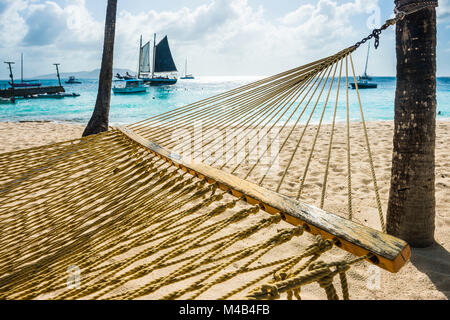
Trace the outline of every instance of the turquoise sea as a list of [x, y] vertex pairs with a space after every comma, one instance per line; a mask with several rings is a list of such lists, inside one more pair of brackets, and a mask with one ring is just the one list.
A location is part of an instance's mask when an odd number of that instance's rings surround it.
[[[130, 95], [126, 96], [112, 94], [110, 121], [110, 125], [120, 125], [134, 123], [152, 116], [232, 89], [259, 79], [248, 77], [201, 77], [194, 80], [179, 80], [176, 86], [150, 88], [148, 94]], [[83, 83], [74, 85], [63, 84], [67, 92], [75, 92], [82, 95], [76, 98], [52, 99], [19, 99], [16, 104], [0, 105], [0, 122], [39, 121], [51, 121], [84, 124], [89, 120], [95, 104], [98, 85], [98, 81], [90, 79], [81, 79]], [[394, 120], [395, 78], [385, 77], [378, 77], [373, 80], [379, 84], [378, 89], [366, 90], [360, 90], [366, 119], [370, 121], [383, 120]], [[450, 78], [438, 78], [437, 87], [439, 119], [450, 119]], [[354, 122], [360, 120], [358, 103], [354, 91], [351, 91], [351, 117]], [[342, 95], [338, 111], [338, 121], [342, 121], [346, 118], [345, 105], [345, 99]], [[325, 115], [325, 121], [330, 123], [333, 113], [332, 102]], [[43, 85], [57, 85], [57, 80], [42, 80]], [[312, 121], [317, 122], [321, 112], [316, 112]], [[7, 82], [0, 80], [0, 88], [4, 88]]]

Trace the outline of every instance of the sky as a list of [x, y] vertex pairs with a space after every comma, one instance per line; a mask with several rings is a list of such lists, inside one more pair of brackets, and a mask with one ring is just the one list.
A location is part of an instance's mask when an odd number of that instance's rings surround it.
[[[187, 0], [118, 0], [118, 9], [114, 67], [137, 70], [140, 34], [148, 42], [156, 31], [158, 40], [167, 34], [179, 72], [184, 73], [184, 61], [188, 58], [190, 71], [197, 76], [264, 76], [287, 70], [331, 55], [353, 44], [369, 34], [373, 28], [382, 25], [393, 13], [393, 0]], [[16, 77], [20, 74], [20, 54], [24, 52], [25, 78], [54, 72], [53, 63], [61, 63], [61, 72], [91, 71], [100, 67], [102, 54], [106, 0], [0, 0], [0, 60], [17, 62], [14, 70]], [[395, 42], [394, 27], [382, 34], [380, 48], [375, 51], [372, 46], [369, 73], [376, 76], [395, 76]], [[450, 0], [439, 0], [438, 17], [438, 76], [450, 76]], [[354, 53], [354, 59], [358, 70], [362, 72], [367, 46]], [[4, 64], [0, 69], [0, 79], [6, 79], [9, 75]]]

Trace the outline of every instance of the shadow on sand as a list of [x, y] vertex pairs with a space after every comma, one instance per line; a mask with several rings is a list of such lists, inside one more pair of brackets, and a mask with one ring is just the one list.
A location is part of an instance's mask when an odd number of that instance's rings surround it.
[[443, 293], [448, 300], [450, 297], [450, 253], [443, 247], [436, 242], [432, 247], [424, 249], [412, 249], [411, 262], [418, 270], [426, 274], [436, 287], [437, 290]]

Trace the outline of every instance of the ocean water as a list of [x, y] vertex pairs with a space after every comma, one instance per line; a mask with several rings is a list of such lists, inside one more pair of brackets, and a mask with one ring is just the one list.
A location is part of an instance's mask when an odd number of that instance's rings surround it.
[[[150, 117], [173, 109], [235, 88], [259, 79], [248, 77], [209, 77], [201, 78], [193, 80], [179, 80], [175, 86], [165, 87], [152, 87], [147, 94], [131, 95], [112, 95], [111, 102], [110, 125], [116, 125], [131, 124]], [[19, 99], [16, 104], [0, 105], [0, 122], [37, 121], [49, 121], [86, 124], [90, 118], [95, 104], [98, 86], [98, 80], [82, 79], [82, 84], [69, 85], [63, 84], [68, 93], [74, 92], [79, 93], [81, 97], [58, 99]], [[395, 78], [383, 77], [373, 78], [378, 84], [378, 89], [360, 90], [365, 117], [367, 121], [393, 120], [394, 116]], [[441, 114], [438, 119], [450, 119], [450, 78], [438, 78], [437, 85], [438, 110]], [[360, 120], [359, 104], [354, 90], [350, 90], [350, 114], [352, 122]], [[346, 117], [345, 88], [345, 83], [342, 83], [337, 116], [338, 121], [345, 121]], [[327, 124], [332, 121], [334, 103], [336, 96], [336, 89], [333, 89], [328, 107], [325, 114], [324, 120]], [[326, 88], [311, 121], [317, 124], [327, 95]], [[57, 80], [42, 80], [43, 85], [57, 85]], [[0, 81], [0, 89], [5, 87], [7, 81]], [[309, 111], [313, 108], [315, 102], [312, 102]], [[306, 120], [307, 116], [301, 118]]]

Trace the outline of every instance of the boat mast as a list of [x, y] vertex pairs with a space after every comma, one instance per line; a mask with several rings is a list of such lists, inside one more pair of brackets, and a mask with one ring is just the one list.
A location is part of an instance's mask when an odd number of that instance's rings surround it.
[[21, 55], [21, 81], [23, 84], [23, 52]]
[[15, 93], [14, 78], [12, 70], [12, 65], [16, 63], [13, 62], [3, 62], [9, 66], [10, 75], [11, 83], [12, 98], [11, 99], [12, 102], [15, 103]]
[[185, 66], [185, 76], [187, 76], [187, 59], [186, 57]]
[[155, 71], [156, 57], [156, 33], [154, 33], [154, 38], [153, 55], [153, 63], [152, 74], [152, 78], [154, 78]]
[[142, 34], [140, 37], [139, 57], [138, 64], [138, 79], [142, 78], [141, 77], [140, 74], [141, 76], [141, 67], [142, 51]]
[[59, 70], [59, 65], [61, 64], [57, 63], [52, 64], [56, 66], [57, 75], [59, 86], [60, 87], [62, 87], [61, 82]]
[[367, 76], [368, 63], [370, 51], [370, 41], [368, 44], [368, 51], [366, 61], [365, 71], [364, 76]]

